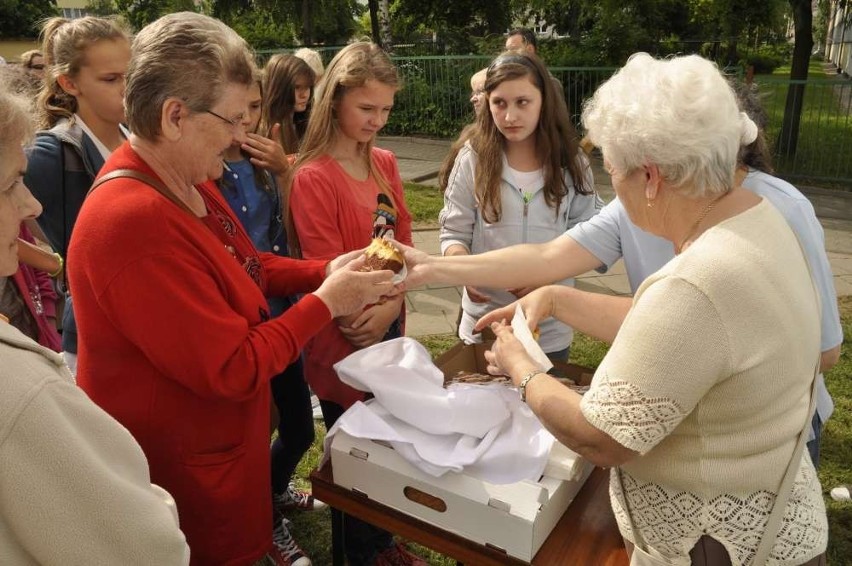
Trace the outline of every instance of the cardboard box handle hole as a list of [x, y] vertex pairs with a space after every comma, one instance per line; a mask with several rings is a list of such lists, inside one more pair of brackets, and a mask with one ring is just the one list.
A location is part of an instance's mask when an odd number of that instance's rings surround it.
[[446, 503], [441, 499], [410, 486], [406, 486], [403, 491], [406, 498], [418, 504], [422, 505], [438, 512], [444, 513], [447, 509]]

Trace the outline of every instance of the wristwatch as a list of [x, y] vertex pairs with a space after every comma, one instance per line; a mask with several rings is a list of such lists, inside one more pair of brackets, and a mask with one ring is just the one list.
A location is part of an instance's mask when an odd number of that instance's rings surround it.
[[522, 402], [526, 403], [526, 389], [527, 385], [531, 379], [537, 375], [545, 373], [538, 369], [537, 369], [531, 371], [524, 376], [519, 385], [519, 391], [520, 397]]

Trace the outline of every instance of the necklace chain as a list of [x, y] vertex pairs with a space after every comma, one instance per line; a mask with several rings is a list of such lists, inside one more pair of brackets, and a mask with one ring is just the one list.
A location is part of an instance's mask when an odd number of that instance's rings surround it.
[[720, 200], [729, 194], [728, 190], [709, 203], [699, 215], [691, 227], [687, 234], [681, 241], [676, 250], [678, 254], [682, 252], [683, 247], [686, 243], [697, 231], [701, 223], [712, 210]]

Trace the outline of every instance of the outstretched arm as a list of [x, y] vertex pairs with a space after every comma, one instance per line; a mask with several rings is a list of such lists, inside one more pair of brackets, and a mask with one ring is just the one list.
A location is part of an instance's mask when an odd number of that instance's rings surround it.
[[474, 255], [456, 255], [436, 258], [409, 248], [403, 249], [409, 272], [406, 285], [413, 287], [428, 283], [440, 283], [502, 288], [539, 287], [562, 279], [573, 277], [602, 266], [601, 261], [569, 236], [562, 236], [548, 242], [540, 244], [523, 244]]
[[594, 338], [612, 343], [632, 305], [632, 299], [628, 297], [621, 297], [581, 291], [571, 287], [552, 285], [538, 289], [512, 304], [490, 312], [478, 321], [474, 331], [479, 331], [496, 322], [512, 320], [516, 305], [520, 304], [531, 329], [537, 327], [539, 322], [551, 316]]

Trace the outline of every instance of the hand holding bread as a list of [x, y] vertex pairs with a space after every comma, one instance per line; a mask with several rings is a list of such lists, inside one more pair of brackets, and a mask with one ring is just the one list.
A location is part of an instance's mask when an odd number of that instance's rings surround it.
[[326, 304], [333, 318], [344, 316], [360, 310], [366, 305], [375, 303], [385, 296], [392, 296], [399, 293], [392, 280], [394, 273], [389, 270], [372, 271], [366, 272], [361, 270], [366, 264], [364, 256], [359, 251], [356, 258], [350, 260], [342, 255], [342, 260], [336, 264], [334, 259], [329, 265], [327, 277], [314, 293], [318, 297]]

